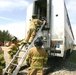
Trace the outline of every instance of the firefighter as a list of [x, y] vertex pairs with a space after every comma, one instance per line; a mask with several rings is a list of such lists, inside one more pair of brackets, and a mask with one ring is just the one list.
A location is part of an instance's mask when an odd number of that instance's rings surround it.
[[30, 22], [29, 30], [27, 34], [27, 36], [24, 41], [23, 39], [23, 42], [21, 42], [26, 44], [28, 44], [26, 43], [30, 44], [34, 38], [36, 33], [36, 30], [38, 25], [42, 25], [43, 23], [44, 22], [38, 19], [37, 20], [37, 16], [35, 14], [33, 15], [32, 16], [32, 20]]
[[35, 46], [34, 46], [31, 48], [30, 49], [27, 56], [26, 57], [26, 64], [29, 65], [30, 63], [30, 66], [28, 70], [28, 75], [43, 75], [43, 66], [46, 64], [47, 60], [47, 55], [46, 51], [42, 48], [43, 42], [42, 43], [41, 38], [37, 38], [37, 39], [34, 43]]
[[5, 61], [4, 56], [4, 52], [0, 46], [0, 75], [2, 75], [3, 71], [3, 70], [5, 67], [6, 62]]
[[[14, 36], [12, 39], [12, 43], [8, 48], [9, 59], [9, 63], [13, 58], [13, 57], [16, 53], [17, 52], [20, 45], [18, 42], [17, 38]], [[11, 72], [12, 72], [13, 67], [14, 68], [13, 64], [8, 71]], [[18, 59], [17, 58], [14, 62], [16, 65], [18, 63]]]

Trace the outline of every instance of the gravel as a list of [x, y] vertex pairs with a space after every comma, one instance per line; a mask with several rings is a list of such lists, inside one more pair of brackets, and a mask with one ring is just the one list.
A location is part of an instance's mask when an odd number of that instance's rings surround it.
[[76, 75], [76, 64], [70, 61], [69, 57], [68, 59], [64, 60], [61, 64], [56, 67], [53, 72], [48, 75]]

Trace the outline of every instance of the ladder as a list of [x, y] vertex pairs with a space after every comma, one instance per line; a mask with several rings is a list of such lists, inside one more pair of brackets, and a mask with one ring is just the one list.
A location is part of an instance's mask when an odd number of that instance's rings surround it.
[[[30, 45], [29, 45], [27, 49], [23, 50], [21, 49], [25, 46], [24, 43], [14, 56], [10, 63], [8, 65], [4, 70], [3, 73], [3, 75], [9, 74], [10, 75], [17, 75], [24, 61], [29, 50], [34, 44], [34, 42], [37, 38], [39, 34], [42, 30], [46, 22], [46, 21], [43, 22], [43, 26], [42, 24], [39, 30], [38, 30], [34, 39]], [[8, 72], [8, 68], [9, 69], [11, 65], [15, 66], [15, 68], [13, 72], [11, 73]], [[20, 58], [20, 60], [18, 64], [14, 64], [14, 62], [16, 58]], [[24, 55], [21, 57], [19, 57], [19, 53], [21, 52], [24, 52]]]

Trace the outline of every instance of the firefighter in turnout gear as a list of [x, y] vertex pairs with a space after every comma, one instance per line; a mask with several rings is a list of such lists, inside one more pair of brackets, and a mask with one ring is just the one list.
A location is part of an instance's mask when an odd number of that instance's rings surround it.
[[37, 20], [37, 16], [35, 14], [33, 15], [32, 16], [32, 20], [30, 22], [29, 30], [27, 34], [27, 38], [26, 36], [25, 41], [24, 39], [22, 43], [26, 43], [25, 44], [29, 43], [30, 44], [34, 38], [36, 33], [36, 30], [38, 25], [42, 25], [43, 23], [44, 22], [38, 19]]
[[37, 39], [34, 43], [35, 46], [31, 48], [30, 49], [27, 56], [26, 57], [26, 64], [29, 65], [30, 63], [30, 66], [28, 70], [28, 75], [43, 75], [43, 67], [46, 63], [48, 58], [47, 55], [46, 51], [42, 48], [43, 42], [42, 43], [41, 38], [37, 38]]
[[2, 75], [3, 71], [3, 70], [5, 67], [6, 62], [5, 61], [4, 56], [4, 52], [0, 46], [0, 75]]
[[[20, 45], [18, 42], [17, 38], [14, 36], [12, 39], [12, 43], [8, 48], [9, 60], [10, 63], [11, 61], [13, 58], [13, 57], [16, 53], [17, 52]], [[7, 71], [12, 72], [12, 69], [16, 67], [12, 66], [11, 66], [9, 70]], [[18, 63], [18, 59], [17, 58], [14, 62], [16, 65]]]

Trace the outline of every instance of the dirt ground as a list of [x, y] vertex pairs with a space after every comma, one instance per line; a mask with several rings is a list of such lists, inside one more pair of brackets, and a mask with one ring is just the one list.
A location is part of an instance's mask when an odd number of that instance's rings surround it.
[[4, 51], [4, 56], [6, 63], [7, 66], [9, 63], [9, 56], [7, 52], [8, 48], [9, 47], [6, 47], [2, 46], [2, 50]]

